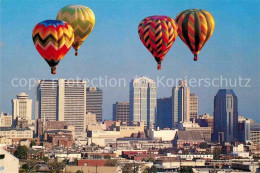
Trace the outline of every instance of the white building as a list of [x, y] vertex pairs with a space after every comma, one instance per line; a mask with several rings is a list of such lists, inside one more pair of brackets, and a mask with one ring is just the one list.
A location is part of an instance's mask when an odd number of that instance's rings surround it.
[[19, 171], [19, 159], [14, 156], [10, 153], [3, 149], [0, 149], [0, 173], [18, 173]]
[[155, 123], [155, 116], [157, 100], [156, 99], [156, 84], [153, 80], [146, 77], [139, 77], [141, 78], [133, 79], [130, 83], [130, 91], [129, 95], [130, 105], [129, 110], [130, 108], [129, 121], [132, 122], [144, 122], [145, 127], [148, 128], [153, 128]]
[[249, 158], [250, 156], [249, 152], [245, 152], [244, 149], [244, 144], [238, 144], [238, 145], [233, 147], [231, 154], [234, 156], [236, 156], [244, 158]]
[[173, 98], [172, 105], [172, 114], [173, 118], [172, 119], [173, 127], [176, 127], [178, 123], [190, 121], [190, 91], [187, 85], [187, 83], [186, 78], [185, 80], [179, 81], [179, 85], [175, 87], [173, 87], [172, 94], [172, 100]]
[[86, 81], [80, 80], [68, 80], [60, 79], [58, 80], [45, 80], [37, 81], [36, 94], [36, 104], [35, 102], [36, 110], [36, 116], [40, 119], [44, 119], [44, 117], [49, 120], [56, 121], [66, 121], [68, 125], [75, 126], [75, 134], [77, 138], [85, 137], [85, 133], [86, 129], [84, 126], [84, 119], [86, 112]]
[[175, 136], [177, 131], [178, 131], [177, 129], [171, 130], [158, 130], [150, 129], [149, 134], [149, 138], [155, 140], [157, 139], [163, 141], [171, 141], [173, 140]]
[[28, 138], [27, 139], [33, 138], [33, 130], [31, 130], [28, 128], [22, 129], [16, 128], [4, 127], [0, 127], [0, 136], [12, 139], [17, 138], [24, 139]]
[[12, 101], [13, 107], [12, 106], [13, 112], [13, 119], [19, 118], [28, 120], [29, 123], [32, 119], [32, 99], [29, 99], [27, 94], [23, 92], [21, 92], [21, 93], [17, 95], [17, 99], [13, 99]]

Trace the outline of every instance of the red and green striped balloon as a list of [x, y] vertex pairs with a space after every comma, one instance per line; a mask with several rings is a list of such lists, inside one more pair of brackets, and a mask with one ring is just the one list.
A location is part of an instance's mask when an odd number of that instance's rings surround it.
[[161, 63], [163, 60], [165, 56], [170, 49], [176, 38], [178, 36], [177, 31], [177, 26], [175, 22], [172, 18], [165, 16], [149, 16], [151, 17], [147, 17], [140, 22], [138, 29], [139, 36], [141, 40], [144, 45], [151, 53], [154, 57], [158, 64], [158, 70], [162, 69], [161, 68]]
[[215, 22], [213, 17], [208, 11], [199, 9], [189, 9], [191, 10], [187, 10], [180, 12], [176, 18], [176, 20], [178, 27], [178, 33], [183, 42], [186, 44], [194, 55], [194, 61], [197, 61], [197, 56], [201, 50], [202, 48], [211, 36], [213, 33], [215, 25]]

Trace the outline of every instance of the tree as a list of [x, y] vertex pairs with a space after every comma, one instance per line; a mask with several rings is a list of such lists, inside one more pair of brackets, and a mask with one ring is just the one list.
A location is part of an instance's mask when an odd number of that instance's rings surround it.
[[83, 171], [79, 170], [78, 169], [76, 173], [83, 173]]
[[133, 173], [134, 171], [133, 167], [134, 169], [134, 164], [130, 163], [126, 163], [122, 169], [122, 172], [125, 173]]
[[36, 146], [36, 141], [34, 140], [32, 140], [30, 144], [30, 147], [35, 146]]
[[49, 158], [47, 157], [43, 157], [43, 160], [46, 164], [48, 162]]
[[213, 159], [215, 160], [219, 160], [220, 158], [221, 153], [221, 149], [216, 147], [215, 147], [213, 151]]
[[26, 170], [26, 171], [30, 169], [29, 165], [27, 164], [23, 164], [22, 167], [22, 169]]
[[200, 142], [200, 148], [205, 149], [209, 148], [208, 144], [206, 142], [202, 142], [201, 144]]
[[104, 159], [111, 159], [111, 156], [110, 155], [106, 155], [105, 154]]
[[18, 146], [18, 147], [14, 154], [17, 158], [22, 159], [27, 159], [27, 155], [28, 149], [26, 146]]
[[55, 158], [53, 161], [49, 163], [49, 166], [52, 168], [50, 169], [56, 172], [58, 172], [63, 169], [66, 165], [65, 166], [64, 162], [58, 162], [57, 158], [56, 160]]
[[112, 160], [108, 160], [105, 164], [105, 166], [116, 166], [117, 164], [117, 160], [115, 159], [110, 159]]
[[192, 171], [192, 167], [181, 167], [181, 168], [180, 172], [183, 173], [191, 173]]
[[142, 172], [145, 173], [157, 173], [158, 171], [156, 166], [151, 166], [153, 167], [149, 167], [145, 168], [146, 169]]

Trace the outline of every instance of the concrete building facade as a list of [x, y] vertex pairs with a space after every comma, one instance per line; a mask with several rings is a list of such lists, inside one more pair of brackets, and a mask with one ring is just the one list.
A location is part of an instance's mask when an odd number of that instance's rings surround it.
[[21, 92], [21, 93], [17, 95], [17, 98], [12, 100], [12, 109], [13, 119], [20, 118], [25, 119], [29, 121], [33, 120], [32, 119], [32, 99], [29, 99], [27, 94], [23, 92]]
[[222, 141], [229, 142], [234, 141], [237, 139], [238, 129], [238, 101], [237, 97], [232, 89], [220, 89], [214, 98], [214, 129], [213, 140], [215, 141], [224, 142]]
[[103, 93], [101, 89], [96, 87], [88, 87], [86, 90], [86, 113], [90, 112], [96, 114], [96, 120], [102, 122], [102, 107], [103, 97]]
[[126, 124], [129, 124], [129, 102], [115, 102], [117, 103], [113, 104], [113, 121], [117, 121], [126, 122]]
[[66, 121], [68, 125], [75, 126], [75, 133], [76, 137], [80, 138], [85, 136], [84, 118], [86, 113], [86, 81], [78, 80], [68, 80], [60, 79], [58, 80], [45, 80], [37, 81], [36, 94], [36, 116], [40, 119], [45, 119], [53, 121]]
[[144, 122], [145, 127], [148, 128], [154, 128], [155, 123], [156, 105], [156, 84], [153, 80], [143, 76], [142, 77], [134, 79], [130, 82], [130, 90], [129, 94], [130, 106], [130, 110], [129, 121], [132, 122]]

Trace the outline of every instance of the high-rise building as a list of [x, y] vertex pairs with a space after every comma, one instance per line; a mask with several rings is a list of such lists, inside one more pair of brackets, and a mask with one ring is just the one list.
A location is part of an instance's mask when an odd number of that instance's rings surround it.
[[181, 80], [183, 81], [179, 81], [179, 85], [175, 87], [173, 87], [172, 94], [172, 121], [173, 127], [176, 127], [178, 123], [182, 122], [186, 122], [190, 121], [190, 91], [187, 85], [187, 81], [185, 80]]
[[17, 95], [17, 99], [13, 99], [12, 101], [12, 105], [13, 119], [15, 120], [17, 118], [21, 119], [25, 119], [29, 121], [33, 120], [32, 119], [32, 99], [29, 99], [27, 94], [23, 92], [21, 92], [21, 93]]
[[196, 119], [198, 116], [198, 98], [194, 93], [190, 93], [190, 118], [192, 119]]
[[156, 105], [156, 84], [153, 80], [146, 77], [139, 77], [141, 78], [133, 79], [130, 83], [130, 90], [129, 94], [130, 106], [129, 122], [144, 122], [145, 127], [148, 128], [154, 128], [155, 123]]
[[128, 125], [129, 123], [129, 102], [115, 102], [117, 103], [113, 104], [113, 121], [117, 121], [126, 122]]
[[102, 90], [96, 87], [88, 87], [86, 91], [86, 113], [90, 112], [96, 114], [96, 120], [101, 122], [102, 120], [102, 101], [103, 95]]
[[79, 138], [85, 135], [84, 119], [86, 112], [86, 81], [78, 80], [68, 80], [60, 79], [58, 80], [45, 80], [37, 81], [36, 94], [36, 116], [40, 119], [46, 119], [50, 121], [66, 121], [68, 125], [75, 126], [75, 136]]
[[163, 98], [157, 99], [157, 107], [156, 122], [156, 126], [158, 129], [158, 127], [162, 129], [165, 128], [172, 128], [172, 97], [168, 98]]
[[238, 101], [237, 97], [232, 89], [220, 89], [217, 93], [214, 99], [214, 131], [213, 140], [221, 142], [225, 141], [227, 142], [231, 141], [235, 141], [237, 139], [238, 125]]

